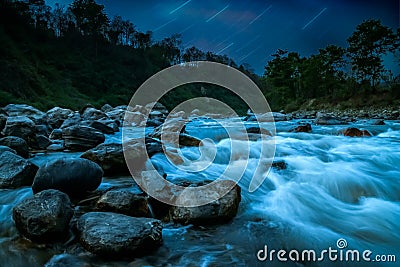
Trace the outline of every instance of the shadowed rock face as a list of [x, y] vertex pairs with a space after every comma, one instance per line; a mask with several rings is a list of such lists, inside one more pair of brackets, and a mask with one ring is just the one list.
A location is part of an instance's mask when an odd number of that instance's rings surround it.
[[33, 192], [36, 193], [48, 189], [54, 189], [62, 191], [70, 196], [77, 197], [85, 196], [90, 191], [96, 190], [102, 181], [103, 171], [99, 165], [86, 159], [74, 158], [61, 158], [47, 163], [39, 168], [34, 180], [32, 187]]
[[63, 129], [62, 136], [65, 142], [65, 148], [75, 151], [84, 151], [92, 148], [104, 142], [105, 138], [104, 134], [96, 129], [89, 127], [85, 126], [81, 126], [71, 126]]
[[108, 212], [90, 212], [82, 216], [77, 222], [76, 227], [80, 235], [80, 242], [84, 248], [93, 253], [105, 258], [134, 258], [157, 248], [162, 244], [162, 226], [160, 220], [145, 218], [136, 218], [120, 214]]
[[7, 136], [16, 136], [21, 138], [27, 141], [35, 134], [36, 128], [35, 129], [35, 124], [32, 120], [25, 116], [18, 116], [14, 117], [8, 117], [6, 123], [6, 124], [3, 130], [3, 134]]
[[344, 130], [343, 133], [344, 136], [353, 137], [370, 137], [373, 135], [367, 130], [360, 130], [356, 128], [348, 128]]
[[10, 104], [3, 108], [3, 110], [10, 116], [26, 116], [30, 118], [31, 119], [37, 119], [42, 118], [45, 114], [45, 113], [31, 106], [24, 104]]
[[[175, 194], [176, 203], [178, 203], [182, 206], [172, 206], [161, 202], [153, 198], [149, 199], [151, 205], [156, 217], [167, 221], [171, 220], [177, 223], [184, 224], [206, 225], [223, 223], [228, 221], [235, 217], [237, 213], [241, 199], [241, 189], [235, 182], [228, 180], [222, 180], [214, 183], [211, 187], [202, 189], [200, 194], [200, 190], [188, 191], [184, 194], [180, 195], [174, 191], [170, 191], [171, 194]], [[224, 196], [206, 205], [192, 207], [194, 202], [195, 201], [203, 199], [208, 200], [220, 194]], [[183, 181], [178, 183], [178, 185], [186, 187], [197, 187], [202, 186], [211, 182], [194, 183], [190, 181]], [[168, 190], [164, 188], [164, 193]], [[224, 195], [222, 194], [228, 191], [228, 193]]]
[[124, 148], [129, 161], [132, 162], [132, 166], [139, 170], [143, 167], [147, 158], [151, 157], [155, 154], [163, 151], [160, 141], [150, 138], [145, 138], [145, 144], [143, 144], [143, 140], [139, 139], [133, 139], [124, 143], [124, 145], [116, 143], [105, 144], [101, 144], [96, 147], [85, 152], [81, 157], [95, 162], [101, 166], [107, 176], [128, 175], [130, 174], [126, 161], [124, 154]]
[[96, 209], [100, 211], [105, 211], [119, 213], [135, 217], [147, 217], [150, 215], [147, 198], [145, 196], [141, 196], [127, 190], [121, 189], [113, 190], [107, 192], [103, 195], [101, 197], [96, 204]]
[[57, 190], [46, 190], [24, 200], [13, 208], [13, 218], [17, 228], [21, 234], [32, 241], [41, 243], [46, 242], [58, 241], [63, 239], [67, 236], [69, 224], [73, 214], [71, 203], [67, 195]]
[[22, 157], [27, 158], [29, 157], [29, 147], [27, 143], [24, 139], [17, 137], [13, 136], [9, 136], [0, 139], [0, 145], [7, 146], [11, 148], [16, 151], [18, 155]]
[[36, 173], [38, 169], [38, 167], [30, 162], [19, 156], [9, 151], [5, 151], [0, 154], [0, 188], [17, 188], [23, 186], [30, 186], [32, 183]]
[[[206, 205], [195, 207], [181, 207], [175, 206], [170, 208], [170, 215], [172, 220], [177, 223], [185, 224], [195, 224], [202, 225], [222, 223], [230, 220], [236, 216], [241, 198], [241, 191], [240, 187], [229, 180], [223, 180], [216, 183], [214, 187], [208, 189], [205, 193], [207, 193], [199, 197], [208, 197], [220, 191], [223, 192], [229, 188], [233, 187], [228, 193], [221, 198]], [[192, 199], [180, 199], [179, 203], [190, 203]]]

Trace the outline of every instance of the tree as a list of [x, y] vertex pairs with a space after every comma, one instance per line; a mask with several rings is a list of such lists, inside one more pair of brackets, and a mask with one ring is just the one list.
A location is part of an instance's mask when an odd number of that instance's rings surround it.
[[152, 32], [150, 31], [145, 32], [147, 33], [139, 32], [135, 32], [133, 36], [132, 44], [134, 48], [138, 48], [143, 49], [150, 47], [152, 43]]
[[177, 34], [173, 34], [172, 36], [164, 38], [159, 44], [163, 51], [163, 56], [167, 59], [168, 59], [171, 64], [175, 64], [180, 62], [181, 52], [180, 47], [182, 43], [181, 36], [182, 35]]
[[112, 20], [108, 31], [108, 35], [111, 42], [111, 43], [116, 45], [122, 43], [122, 34], [124, 30], [123, 20], [121, 16], [115, 16]]
[[347, 50], [352, 65], [352, 69], [355, 73], [357, 78], [362, 81], [368, 81], [374, 92], [377, 86], [385, 70], [383, 64], [382, 56], [387, 53], [395, 40], [393, 32], [389, 27], [383, 26], [379, 20], [369, 19], [357, 26], [356, 31], [348, 39], [349, 46]]
[[50, 23], [51, 11], [51, 7], [46, 5], [44, 0], [29, 0], [28, 4], [31, 15], [32, 20], [33, 19], [35, 27], [38, 28], [44, 29], [48, 29], [49, 23]]
[[83, 35], [101, 36], [102, 34], [104, 37], [105, 30], [108, 28], [109, 20], [104, 10], [104, 5], [97, 4], [94, 0], [75, 0], [70, 6], [71, 11], [75, 17], [77, 26]]
[[193, 46], [194, 47], [187, 48], [182, 56], [183, 61], [185, 62], [196, 61], [205, 60], [205, 53], [199, 49]]

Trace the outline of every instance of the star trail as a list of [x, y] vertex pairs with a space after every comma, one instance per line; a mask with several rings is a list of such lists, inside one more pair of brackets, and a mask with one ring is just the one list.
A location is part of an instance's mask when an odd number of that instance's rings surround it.
[[[241, 0], [177, 0], [167, 1], [155, 0], [151, 1], [95, 0], [105, 5], [107, 12], [110, 16], [119, 15], [126, 19], [130, 19], [140, 31], [153, 31], [153, 40], [157, 41], [177, 33], [181, 34], [182, 42], [182, 49], [194, 46], [204, 51], [209, 51], [219, 54], [226, 54], [239, 63], [249, 63], [258, 73], [262, 73], [266, 62], [277, 49], [285, 49], [298, 52], [304, 56], [309, 56], [330, 43], [346, 47], [346, 40], [363, 20], [372, 18], [381, 20], [383, 24], [397, 29], [399, 23], [399, 0], [374, 0], [366, 1], [356, 0], [352, 1], [344, 0], [269, 0], [263, 1]], [[53, 6], [57, 2], [67, 5], [73, 0], [48, 0], [45, 2]]]

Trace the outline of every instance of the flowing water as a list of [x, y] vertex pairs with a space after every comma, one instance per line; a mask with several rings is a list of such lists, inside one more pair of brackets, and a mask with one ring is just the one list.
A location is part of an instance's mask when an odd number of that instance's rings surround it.
[[[390, 121], [382, 126], [373, 126], [367, 121], [359, 122], [353, 126], [370, 130], [375, 136], [370, 138], [351, 138], [337, 135], [342, 129], [349, 126], [313, 126], [313, 133], [292, 133], [288, 131], [296, 125], [298, 121], [276, 123], [277, 134], [274, 140], [276, 144], [275, 160], [285, 160], [288, 168], [281, 170], [273, 168], [268, 172], [257, 171], [263, 147], [271, 145], [266, 140], [250, 138], [249, 150], [241, 149], [245, 141], [235, 138], [227, 139], [227, 131], [214, 121], [196, 120], [186, 127], [188, 133], [201, 139], [208, 138], [214, 142], [211, 146], [205, 145], [201, 152], [198, 148], [183, 148], [182, 153], [187, 159], [200, 161], [213, 155], [208, 149], [216, 151], [215, 157], [205, 170], [200, 173], [185, 171], [175, 166], [161, 153], [152, 158], [153, 165], [171, 180], [187, 179], [196, 180], [214, 179], [220, 176], [229, 164], [246, 167], [239, 183], [242, 188], [242, 199], [237, 217], [229, 223], [217, 226], [182, 226], [166, 223], [163, 232], [164, 245], [151, 255], [132, 262], [130, 266], [298, 266], [398, 266], [398, 263], [362, 262], [329, 261], [305, 263], [279, 262], [276, 257], [273, 262], [258, 262], [256, 253], [267, 245], [269, 250], [314, 250], [318, 253], [330, 247], [338, 250], [337, 239], [346, 239], [347, 249], [368, 250], [372, 251], [371, 260], [377, 255], [395, 255], [400, 262], [400, 122]], [[20, 239], [11, 219], [12, 206], [32, 194], [29, 187], [15, 190], [0, 190], [0, 266], [33, 266], [41, 266], [56, 252]], [[39, 165], [45, 161], [62, 156], [76, 157], [80, 154], [53, 153], [38, 155], [31, 160]], [[103, 262], [92, 257], [91, 261], [94, 266], [126, 266], [126, 262]], [[260, 187], [251, 194], [248, 190], [250, 182], [256, 176], [260, 179], [266, 178]], [[111, 179], [105, 178], [102, 187], [127, 182], [129, 178], [122, 177]], [[106, 142], [121, 141], [121, 133], [107, 138]]]

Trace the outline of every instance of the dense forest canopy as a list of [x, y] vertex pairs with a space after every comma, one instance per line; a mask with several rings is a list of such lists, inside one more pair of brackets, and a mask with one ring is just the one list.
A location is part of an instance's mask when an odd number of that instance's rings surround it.
[[[270, 61], [266, 62], [265, 71], [261, 77], [255, 74], [248, 64], [238, 65], [228, 56], [202, 51], [195, 47], [183, 48], [180, 34], [175, 34], [161, 40], [154, 40], [151, 31], [143, 32], [137, 30], [134, 23], [119, 16], [109, 17], [106, 13], [104, 7], [93, 0], [75, 0], [68, 6], [56, 4], [53, 8], [47, 6], [44, 0], [14, 1], [8, 0], [0, 0], [0, 106], [13, 102], [31, 104], [44, 109], [54, 106], [77, 108], [89, 102], [96, 105], [107, 103], [114, 105], [127, 104], [134, 91], [150, 76], [167, 67], [178, 63], [199, 60], [219, 62], [238, 69], [250, 77], [260, 88], [273, 108], [288, 111], [300, 108], [314, 98], [329, 103], [339, 103], [350, 98], [361, 99], [360, 105], [365, 105], [372, 95], [385, 95], [388, 101], [381, 104], [393, 104], [400, 95], [400, 80], [399, 71], [390, 70], [383, 62], [384, 57], [388, 55], [396, 60], [397, 69], [400, 63], [400, 29], [392, 29], [372, 19], [361, 22], [349, 38], [347, 47], [340, 47], [333, 44], [319, 50], [317, 54], [305, 57], [294, 51], [278, 49]], [[162, 101], [169, 107], [174, 107], [179, 103], [194, 96], [202, 96], [200, 88], [207, 88], [208, 96], [214, 97], [234, 106], [241, 113], [247, 109], [238, 97], [215, 86], [204, 84], [195, 84], [175, 90], [175, 94], [168, 94]]]

